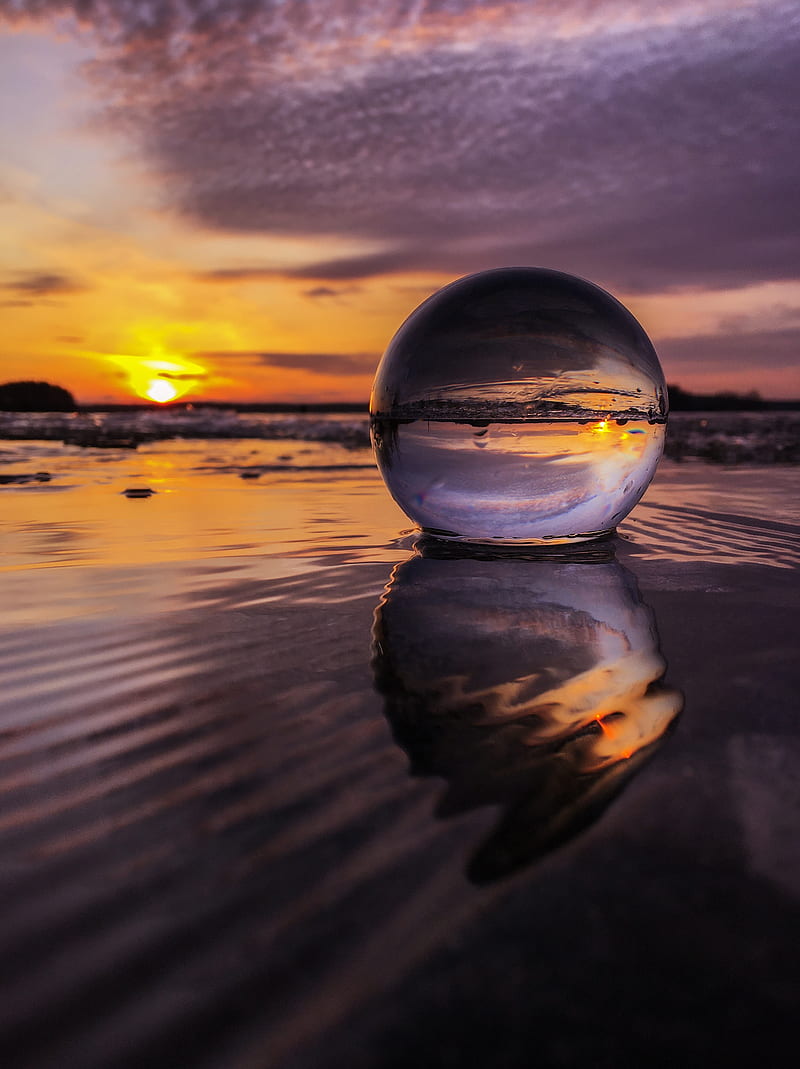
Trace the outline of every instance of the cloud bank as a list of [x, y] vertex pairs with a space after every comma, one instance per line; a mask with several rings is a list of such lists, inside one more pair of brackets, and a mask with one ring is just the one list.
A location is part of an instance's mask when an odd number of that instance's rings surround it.
[[800, 122], [796, 101], [800, 95], [800, 12], [793, 0], [713, 0], [664, 4], [617, 0], [547, 2], [454, 0], [304, 3], [299, 0], [188, 0], [160, 3], [129, 0], [0, 0], [0, 17], [71, 24], [97, 41], [97, 59], [88, 72], [106, 101], [106, 120], [135, 140], [162, 184], [169, 207], [208, 228], [251, 233], [358, 237], [377, 252], [305, 266], [294, 274], [313, 280], [347, 280], [405, 270], [440, 270], [455, 274], [503, 263], [539, 263], [584, 275], [626, 292], [697, 286], [726, 287], [798, 276]]

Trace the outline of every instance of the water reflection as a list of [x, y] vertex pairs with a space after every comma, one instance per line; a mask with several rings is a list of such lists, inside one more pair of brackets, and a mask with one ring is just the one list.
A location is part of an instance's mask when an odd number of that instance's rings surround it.
[[433, 540], [395, 570], [375, 615], [373, 657], [375, 676], [396, 741], [409, 754], [412, 776], [442, 776], [447, 785], [436, 811], [441, 818], [484, 805], [500, 806], [500, 819], [470, 860], [468, 876], [476, 882], [486, 882], [511, 872], [564, 843], [597, 818], [662, 741], [682, 706], [681, 694], [661, 681], [665, 668], [651, 611], [642, 602], [634, 576], [613, 558], [613, 544], [541, 561], [515, 558], [477, 559], [471, 556], [441, 558]]

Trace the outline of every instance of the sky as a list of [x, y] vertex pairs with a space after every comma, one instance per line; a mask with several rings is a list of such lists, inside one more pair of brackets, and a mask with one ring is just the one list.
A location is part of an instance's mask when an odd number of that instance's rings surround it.
[[0, 0], [0, 381], [42, 379], [67, 387], [80, 403], [122, 402], [163, 390], [165, 398], [298, 402], [366, 400], [378, 359], [401, 322], [427, 295], [464, 273], [525, 263], [575, 273], [609, 290], [632, 311], [652, 338], [668, 381], [697, 392], [752, 391], [773, 399], [800, 397], [800, 109], [800, 4], [792, 0], [183, 0]]

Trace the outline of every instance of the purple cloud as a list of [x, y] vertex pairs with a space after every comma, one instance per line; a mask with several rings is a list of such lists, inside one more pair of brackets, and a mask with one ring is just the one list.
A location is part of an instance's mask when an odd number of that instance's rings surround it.
[[793, 329], [781, 329], [657, 339], [656, 347], [665, 368], [686, 373], [701, 365], [706, 369], [723, 372], [732, 367], [746, 370], [749, 366], [761, 370], [794, 371], [796, 393], [800, 396], [800, 326]]
[[345, 375], [360, 375], [373, 373], [380, 354], [372, 353], [354, 353], [350, 354], [305, 352], [301, 353], [271, 352], [233, 350], [211, 351], [199, 352], [193, 355], [199, 360], [209, 360], [222, 361], [230, 359], [243, 363], [328, 374]]
[[0, 284], [0, 289], [16, 294], [22, 301], [33, 302], [29, 299], [62, 295], [85, 291], [87, 287], [76, 279], [62, 274], [50, 272], [35, 272], [19, 276]]
[[338, 301], [340, 298], [350, 296], [356, 293], [360, 292], [360, 287], [355, 285], [336, 287], [325, 285], [319, 285], [303, 291], [303, 296], [313, 300], [329, 299]]
[[455, 274], [505, 263], [541, 264], [581, 274], [616, 289], [645, 291], [686, 286], [736, 286], [757, 280], [797, 278], [800, 219], [795, 206], [799, 177], [800, 25], [793, 0], [759, 0], [743, 5], [714, 0], [657, 4], [620, 0], [479, 3], [475, 0], [318, 4], [256, 0], [148, 4], [123, 0], [0, 2], [0, 14], [45, 18], [71, 12], [100, 42], [92, 75], [108, 101], [108, 119], [135, 138], [163, 182], [169, 205], [190, 218], [225, 231], [360, 237], [381, 245], [375, 254], [307, 265], [295, 276], [326, 282], [410, 269], [436, 269]]

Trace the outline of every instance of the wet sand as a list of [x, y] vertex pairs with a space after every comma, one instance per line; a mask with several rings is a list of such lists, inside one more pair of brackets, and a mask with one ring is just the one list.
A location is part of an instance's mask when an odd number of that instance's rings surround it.
[[[303, 465], [277, 459], [287, 443], [160, 443], [113, 455], [27, 444], [8, 471], [49, 470], [51, 480], [0, 486], [0, 708], [0, 893], [0, 1044], [10, 1065], [286, 1067], [618, 1066], [780, 1063], [795, 1034], [800, 811], [797, 634], [800, 469], [666, 463], [612, 544], [578, 560], [474, 562], [415, 552], [410, 526], [383, 489], [366, 451], [313, 445]], [[150, 498], [126, 498], [123, 489], [156, 489]]]

